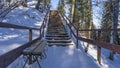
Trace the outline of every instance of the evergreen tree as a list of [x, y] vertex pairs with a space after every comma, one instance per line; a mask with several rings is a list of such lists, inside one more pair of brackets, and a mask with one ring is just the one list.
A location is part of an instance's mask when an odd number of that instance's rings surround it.
[[58, 9], [60, 12], [64, 14], [65, 12], [65, 8], [64, 10], [65, 6], [65, 1], [63, 0], [59, 0], [59, 4]]
[[[117, 29], [118, 23], [119, 8], [119, 0], [107, 0], [106, 2], [105, 0], [104, 7], [104, 13], [101, 26], [102, 29]], [[117, 44], [117, 41], [118, 35], [117, 31], [106, 31], [102, 33], [102, 38], [103, 36], [102, 40], [106, 42], [110, 42], [112, 44]], [[114, 59], [114, 52], [111, 51], [110, 54], [109, 58], [112, 60]]]
[[[110, 8], [110, 12], [112, 17], [111, 20], [111, 29], [117, 29], [118, 24], [118, 20], [119, 10], [119, 3], [120, 1], [118, 0], [110, 0], [111, 7]], [[115, 44], [117, 44], [117, 35], [118, 35], [117, 31], [111, 31], [110, 43]], [[112, 60], [114, 59], [114, 52], [111, 51], [110, 54], [109, 58]]]

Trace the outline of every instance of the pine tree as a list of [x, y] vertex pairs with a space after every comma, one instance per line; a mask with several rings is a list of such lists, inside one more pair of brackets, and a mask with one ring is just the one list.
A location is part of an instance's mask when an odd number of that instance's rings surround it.
[[40, 4], [41, 0], [38, 0], [35, 8], [38, 9], [39, 9]]
[[[118, 24], [118, 20], [119, 10], [119, 3], [120, 1], [118, 0], [110, 0], [111, 8], [110, 7], [111, 11], [110, 10], [111, 14], [111, 17], [112, 15], [111, 22], [112, 22], [111, 25], [111, 29], [117, 29]], [[117, 41], [116, 37], [117, 39], [117, 33], [118, 35], [117, 31], [111, 31], [110, 43], [115, 44], [117, 44], [116, 39]], [[110, 54], [109, 58], [112, 60], [114, 59], [114, 52], [111, 51]]]
[[[103, 10], [104, 14], [102, 19], [101, 28], [104, 29], [110, 29], [111, 27], [111, 19], [112, 17], [110, 11], [110, 7], [111, 5], [109, 1], [105, 1], [104, 6], [104, 12]], [[102, 32], [102, 40], [105, 42], [110, 42], [110, 31], [106, 31]]]
[[65, 1], [63, 0], [59, 0], [59, 4], [58, 9], [60, 12], [64, 14], [65, 12], [65, 8], [64, 10], [65, 6]]
[[[119, 8], [119, 0], [107, 0], [106, 2], [105, 0], [104, 7], [104, 15], [103, 16], [101, 28], [104, 29], [117, 29], [118, 23]], [[118, 35], [117, 31], [107, 31], [102, 33], [103, 37], [102, 35], [102, 40], [106, 42], [110, 42], [112, 44], [117, 44], [117, 39]], [[114, 52], [111, 51], [109, 57], [112, 61], [114, 58]]]

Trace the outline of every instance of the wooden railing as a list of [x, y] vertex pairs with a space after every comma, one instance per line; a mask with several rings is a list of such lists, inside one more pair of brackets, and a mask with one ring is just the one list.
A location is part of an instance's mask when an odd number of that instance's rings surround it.
[[[76, 46], [78, 49], [78, 41], [81, 41], [86, 42], [95, 46], [97, 46], [97, 59], [99, 64], [101, 64], [101, 48], [105, 48], [111, 51], [115, 52], [120, 53], [120, 45], [112, 44], [100, 41], [101, 39], [101, 32], [104, 31], [120, 31], [120, 27], [119, 29], [85, 29], [79, 30], [79, 28], [75, 27], [75, 25], [70, 21], [68, 17], [60, 13], [60, 14], [63, 19], [63, 21], [64, 19], [66, 23], [70, 30], [70, 33], [73, 34], [74, 38], [75, 36], [76, 42]], [[78, 35], [80, 34], [79, 31], [97, 31], [95, 32], [99, 34], [97, 34], [98, 39], [96, 40], [95, 40], [84, 38]]]
[[[19, 47], [10, 51], [9, 52], [4, 54], [0, 56], [0, 68], [5, 68], [20, 56], [23, 50], [24, 48], [25, 50], [25, 48], [30, 46], [30, 44], [32, 44], [36, 42], [41, 39], [44, 35], [44, 32], [45, 28], [48, 18], [49, 12], [47, 12], [45, 16], [42, 24], [40, 28], [34, 28], [23, 26], [16, 25], [5, 23], [0, 23], [0, 28], [11, 28], [16, 29], [29, 30], [29, 42], [23, 45], [22, 45]], [[40, 34], [38, 38], [34, 40], [32, 38], [32, 30], [36, 30], [40, 31]]]

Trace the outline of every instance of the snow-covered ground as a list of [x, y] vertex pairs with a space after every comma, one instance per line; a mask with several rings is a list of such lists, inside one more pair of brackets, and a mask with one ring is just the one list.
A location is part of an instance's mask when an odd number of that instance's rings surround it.
[[[120, 68], [120, 64], [119, 66], [120, 62], [120, 54], [115, 54], [114, 56], [114, 60], [110, 60], [109, 57], [110, 51], [107, 49], [102, 48], [101, 52], [102, 50], [101, 55], [101, 63], [100, 67], [103, 68]], [[98, 65], [97, 58], [97, 47], [93, 45], [90, 45], [88, 51], [89, 52], [85, 54], [87, 55], [92, 58], [92, 60], [96, 62]], [[85, 53], [84, 50], [85, 52], [85, 48], [87, 44], [88, 43], [81, 41], [79, 41], [79, 48], [81, 51], [82, 49], [84, 53]], [[96, 23], [101, 21], [97, 20], [95, 19], [97, 18], [93, 19], [93, 21], [96, 27], [99, 28], [100, 23]], [[65, 10], [66, 8], [66, 14], [68, 17], [69, 11], [70, 6], [68, 5], [64, 5], [66, 6]], [[94, 7], [93, 11], [94, 10], [94, 14], [92, 15], [97, 14], [95, 12], [97, 12], [95, 11], [99, 9], [95, 7]], [[76, 41], [74, 37], [72, 38], [74, 42], [75, 44], [76, 42]], [[68, 34], [70, 30], [68, 29], [67, 28], [68, 32]], [[101, 11], [102, 10], [98, 11], [101, 12]], [[98, 16], [100, 17], [99, 14]], [[88, 68], [90, 68], [89, 66]], [[93, 16], [93, 18], [94, 18], [94, 17]]]
[[[28, 7], [26, 7], [20, 6], [11, 11], [5, 18], [0, 18], [1, 23], [2, 22], [14, 24], [24, 26], [32, 27], [36, 28], [40, 28], [41, 25], [46, 12], [42, 13], [37, 10], [34, 8], [36, 3], [36, 1], [32, 1], [28, 2]], [[0, 55], [9, 51], [13, 49], [22, 45], [23, 44], [28, 42], [29, 38], [29, 33], [28, 35], [29, 31], [28, 30], [24, 30], [12, 29], [8, 28], [10, 29], [2, 28], [0, 28], [0, 45], [1, 43], [0, 48]], [[34, 39], [39, 36], [39, 31], [35, 31], [34, 29], [33, 34], [33, 39]]]
[[[106, 49], [102, 48], [101, 52], [102, 50], [101, 55], [101, 67], [104, 68], [120, 68], [120, 64], [119, 66], [120, 62], [120, 60], [119, 62], [120, 58], [120, 54], [115, 54], [114, 56], [114, 60], [113, 61], [109, 59], [109, 55], [110, 51]], [[90, 56], [95, 60], [97, 60], [97, 47], [96, 47], [92, 45], [90, 45], [88, 52], [89, 56]], [[85, 47], [86, 45], [86, 43], [84, 43]], [[81, 43], [83, 44], [83, 42]], [[84, 46], [83, 47], [84, 49]]]
[[[119, 54], [115, 55], [115, 59], [113, 61], [109, 60], [108, 55], [109, 57], [109, 50], [103, 49], [102, 50], [102, 65], [99, 65], [97, 61], [97, 51], [95, 46], [90, 45], [88, 53], [85, 53], [84, 50], [86, 43], [85, 42], [83, 46], [83, 42], [80, 41], [79, 44], [79, 49], [76, 49], [75, 44], [73, 45], [75, 46], [70, 46], [64, 47], [58, 46], [60, 47], [55, 46], [49, 47], [47, 45], [46, 52], [46, 59], [40, 60], [41, 67], [44, 68], [120, 68], [120, 56]], [[5, 18], [1, 19], [0, 20], [1, 22], [12, 23], [10, 24], [15, 24], [19, 25], [32, 27], [39, 28], [41, 24], [44, 17], [45, 13], [42, 13], [35, 9], [34, 8], [36, 3], [37, 2], [32, 0], [28, 2], [28, 6], [27, 8], [20, 6], [11, 11]], [[0, 28], [0, 55], [1, 55], [15, 48], [20, 46], [25, 43], [28, 42], [28, 30], [9, 29], [1, 28]], [[7, 67], [10, 68], [22, 68], [26, 59], [26, 57], [20, 56], [17, 60]], [[26, 68], [39, 68], [36, 62], [35, 63], [31, 65], [27, 65]], [[34, 31], [34, 38], [38, 37], [39, 35], [39, 31]], [[74, 36], [72, 39], [74, 43], [76, 42]], [[70, 31], [67, 28], [68, 32]], [[53, 2], [56, 0], [52, 1]], [[55, 7], [54, 4], [53, 6]], [[51, 8], [54, 9], [56, 8]]]
[[77, 48], [73, 45], [74, 46], [68, 46], [64, 47], [60, 46], [57, 47], [57, 46], [48, 47], [47, 49], [48, 49], [46, 53], [47, 54], [47, 58], [45, 60], [41, 61], [42, 63], [41, 64], [42, 68], [50, 68], [48, 67], [53, 68], [100, 68], [94, 61], [81, 50], [79, 49], [75, 49]]

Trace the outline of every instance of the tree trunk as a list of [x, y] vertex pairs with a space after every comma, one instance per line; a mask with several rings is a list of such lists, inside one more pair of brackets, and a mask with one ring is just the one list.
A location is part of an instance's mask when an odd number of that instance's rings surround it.
[[23, 0], [22, 5], [25, 7], [27, 7], [27, 0]]
[[38, 1], [36, 5], [36, 9], [39, 9], [40, 4], [40, 0], [38, 0]]
[[73, 22], [74, 15], [75, 9], [75, 0], [72, 1], [72, 5], [71, 16], [71, 22]]
[[[110, 0], [111, 5], [111, 9], [112, 21], [111, 29], [117, 29], [118, 22], [119, 8], [119, 0], [113, 0], [115, 1]], [[110, 42], [112, 44], [116, 44], [116, 41], [117, 31], [111, 31], [111, 35]], [[111, 51], [109, 57], [111, 60], [114, 60], [114, 52]]]

